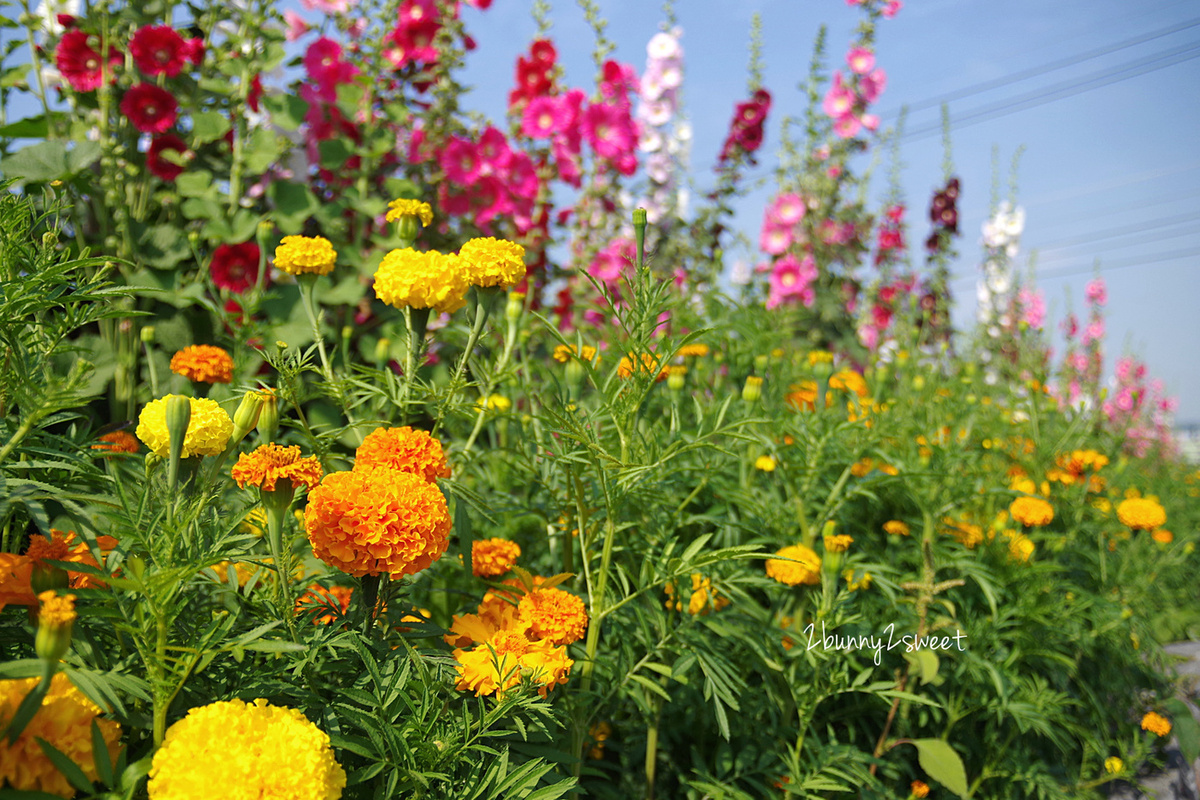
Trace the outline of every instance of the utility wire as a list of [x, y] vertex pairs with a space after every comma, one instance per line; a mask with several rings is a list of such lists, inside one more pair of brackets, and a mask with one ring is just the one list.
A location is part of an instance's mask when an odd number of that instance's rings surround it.
[[[1178, 215], [1120, 227], [1071, 237], [1050, 242], [1037, 248], [1042, 252], [1068, 248], [1083, 243], [1147, 231], [1193, 221], [1200, 218], [1200, 214], [1193, 213]], [[1182, 234], [1171, 234], [1173, 236]]]
[[[1037, 280], [1060, 278], [1097, 272], [1101, 273], [1135, 266], [1152, 264], [1192, 257], [1200, 256], [1200, 247], [1183, 250], [1178, 250], [1145, 257], [1133, 257], [1109, 261], [1083, 268], [1074, 267], [1052, 270], [1045, 272], [1037, 271], [1034, 276]], [[951, 276], [950, 281], [954, 283], [964, 283], [969, 280], [978, 281], [978, 275], [961, 273]]]

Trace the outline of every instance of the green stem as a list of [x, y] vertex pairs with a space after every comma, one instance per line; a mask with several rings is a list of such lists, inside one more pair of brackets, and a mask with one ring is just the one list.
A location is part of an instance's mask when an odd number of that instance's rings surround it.
[[[444, 417], [447, 403], [457, 393], [470, 356], [478, 342], [489, 313], [489, 305], [479, 289], [474, 289], [476, 299], [475, 308], [475, 317], [465, 346], [455, 370], [447, 394], [447, 401], [441, 405], [431, 435], [435, 435]], [[477, 433], [478, 429], [482, 424], [481, 420], [477, 420], [476, 431], [471, 438], [472, 443]], [[484, 413], [486, 408], [481, 410], [480, 415]]]
[[323, 376], [327, 382], [333, 383], [333, 376], [326, 351], [315, 301], [314, 293], [317, 276], [313, 275], [302, 275], [299, 279], [299, 283], [302, 300], [302, 305], [310, 323], [314, 340], [317, 344], [323, 372]]
[[[266, 511], [268, 527], [268, 541], [279, 584], [278, 597], [281, 617], [287, 625], [293, 642], [299, 643], [300, 639], [295, 622], [295, 602], [291, 588], [291, 548], [283, 545], [283, 521], [291, 505], [294, 489], [277, 485], [276, 492], [262, 492], [263, 505]], [[291, 483], [286, 479], [281, 479], [280, 483]]]

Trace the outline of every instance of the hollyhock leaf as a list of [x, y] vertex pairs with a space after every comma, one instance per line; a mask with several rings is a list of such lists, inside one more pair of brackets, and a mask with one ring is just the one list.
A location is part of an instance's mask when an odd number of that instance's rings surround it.
[[191, 256], [191, 252], [185, 232], [178, 226], [169, 224], [150, 226], [142, 226], [134, 221], [131, 226], [139, 257], [142, 262], [155, 269], [166, 270], [174, 269], [177, 265]]
[[231, 234], [226, 241], [237, 242], [248, 241], [255, 237], [259, 220], [257, 215], [245, 209], [239, 209], [234, 215], [230, 223]]
[[205, 170], [196, 170], [179, 175], [176, 181], [176, 189], [182, 197], [207, 197], [214, 196], [215, 190], [212, 173]]
[[264, 95], [260, 101], [270, 115], [273, 123], [286, 130], [298, 130], [308, 112], [309, 104], [297, 96], [280, 94], [281, 95]]
[[0, 172], [7, 177], [32, 181], [48, 181], [64, 177], [67, 173], [67, 153], [64, 143], [57, 141], [47, 141], [28, 146], [0, 161]]
[[318, 149], [322, 166], [334, 168], [343, 166], [347, 160], [354, 155], [353, 150], [340, 138], [328, 139], [318, 142]]
[[193, 147], [217, 140], [224, 136], [232, 128], [228, 119], [224, 114], [214, 111], [203, 111], [196, 113], [193, 117]]
[[279, 139], [270, 131], [264, 128], [259, 128], [252, 132], [246, 142], [246, 147], [244, 152], [246, 168], [253, 173], [260, 173], [265, 171], [280, 155]]
[[[44, 138], [48, 135], [49, 125], [45, 115], [39, 115], [10, 123], [0, 127], [0, 137], [7, 138]], [[57, 114], [51, 114], [56, 120], [65, 115]], [[27, 71], [28, 67], [21, 67]]]
[[269, 186], [268, 193], [275, 209], [276, 220], [282, 233], [286, 235], [299, 233], [307, 219], [313, 215], [320, 206], [315, 196], [304, 186], [288, 181], [275, 181]]
[[76, 173], [90, 166], [100, 158], [103, 149], [99, 142], [85, 141], [77, 143], [75, 147], [67, 152], [66, 162], [69, 173]]

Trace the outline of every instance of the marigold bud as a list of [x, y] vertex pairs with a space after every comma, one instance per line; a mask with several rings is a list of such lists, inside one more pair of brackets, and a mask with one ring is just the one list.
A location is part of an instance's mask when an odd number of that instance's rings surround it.
[[169, 452], [172, 460], [177, 460], [181, 455], [187, 432], [190, 423], [192, 410], [189, 398], [181, 395], [167, 395], [165, 406], [165, 422], [169, 439]]
[[742, 391], [742, 397], [745, 402], [756, 402], [761, 398], [763, 381], [762, 377], [750, 376], [747, 378]]
[[524, 302], [525, 294], [520, 292], [513, 292], [509, 294], [505, 312], [506, 320], [510, 323], [516, 323], [520, 318], [524, 309]]
[[143, 344], [151, 345], [155, 343], [155, 336], [156, 332], [154, 326], [144, 326], [140, 332], [140, 339]]
[[273, 390], [266, 390], [260, 393], [262, 400], [257, 423], [257, 430], [263, 441], [273, 441], [278, 428], [279, 422], [278, 397]]
[[671, 391], [681, 391], [685, 384], [685, 376], [687, 369], [685, 366], [673, 366], [669, 368], [667, 381], [668, 387]]
[[374, 352], [373, 359], [375, 364], [381, 366], [387, 362], [389, 357], [391, 343], [389, 338], [380, 338], [376, 344]]
[[51, 589], [37, 595], [41, 604], [38, 615], [38, 628], [35, 640], [35, 650], [38, 657], [44, 661], [56, 663], [60, 660], [70, 647], [73, 624], [76, 618], [74, 607], [75, 596], [70, 594], [59, 596]]
[[249, 432], [257, 425], [263, 404], [263, 395], [256, 391], [248, 391], [244, 395], [233, 417], [233, 431], [229, 446], [233, 446], [242, 441]]

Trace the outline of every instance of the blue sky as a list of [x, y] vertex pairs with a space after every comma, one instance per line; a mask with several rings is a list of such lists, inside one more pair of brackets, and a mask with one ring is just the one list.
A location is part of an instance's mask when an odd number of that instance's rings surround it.
[[[1130, 3], [1125, 0], [1007, 0], [1001, 3], [966, 0], [910, 0], [893, 20], [883, 20], [877, 32], [877, 61], [888, 73], [888, 86], [875, 108], [886, 112], [989, 84], [1108, 47], [1112, 52], [950, 101], [954, 162], [962, 181], [960, 258], [953, 268], [958, 326], [973, 325], [975, 284], [980, 256], [980, 228], [990, 210], [993, 147], [998, 147], [1005, 195], [1012, 156], [1022, 145], [1017, 202], [1028, 212], [1019, 265], [1024, 272], [1032, 255], [1054, 327], [1069, 307], [1084, 310], [1083, 289], [1097, 264], [1109, 287], [1107, 362], [1127, 351], [1139, 355], [1180, 401], [1177, 422], [1200, 422], [1200, 312], [1200, 92], [1200, 24], [1200, 3], [1190, 0]], [[685, 109], [694, 124], [693, 168], [701, 182], [720, 147], [734, 103], [744, 98], [751, 14], [760, 11], [764, 24], [765, 83], [775, 97], [761, 164], [763, 175], [773, 168], [782, 117], [803, 113], [804, 100], [796, 86], [806, 75], [818, 26], [829, 25], [829, 57], [839, 67], [860, 15], [841, 0], [681, 0], [676, 4], [686, 54]], [[466, 11], [465, 22], [480, 46], [469, 56], [465, 81], [475, 87], [468, 105], [501, 120], [516, 58], [536, 31], [526, 1], [496, 0], [488, 12]], [[901, 154], [912, 241], [921, 242], [928, 231], [923, 211], [942, 174], [943, 151], [940, 133], [905, 138]], [[659, 5], [637, 0], [598, 0], [620, 60], [644, 69], [646, 43], [663, 18]], [[560, 1], [553, 6], [554, 36], [571, 85], [591, 86], [591, 35], [578, 5]], [[742, 226], [755, 235], [768, 197], [760, 191], [740, 206]], [[907, 130], [914, 132], [939, 124], [937, 105], [912, 111]], [[1050, 101], [1021, 110], [1013, 105], [1057, 89]], [[1173, 26], [1180, 30], [1132, 46], [1114, 47]], [[880, 170], [876, 199], [883, 193], [886, 167]], [[982, 110], [976, 124], [953, 125]]]

